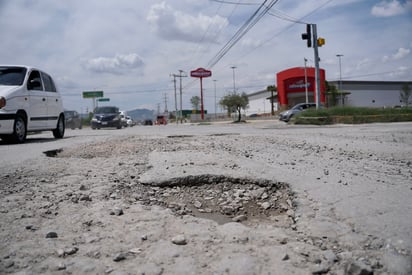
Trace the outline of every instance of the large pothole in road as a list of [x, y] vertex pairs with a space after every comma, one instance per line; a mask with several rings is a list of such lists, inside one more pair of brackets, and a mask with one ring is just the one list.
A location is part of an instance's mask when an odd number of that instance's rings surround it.
[[288, 185], [284, 183], [265, 180], [258, 180], [243, 178], [235, 178], [217, 175], [199, 175], [171, 179], [161, 182], [156, 182], [141, 184], [135, 186], [123, 193], [124, 196], [131, 196], [145, 205], [159, 205], [170, 209], [177, 215], [192, 215], [196, 217], [211, 219], [221, 224], [229, 222], [241, 222], [247, 224], [260, 223], [264, 221], [268, 221], [272, 223], [276, 223], [280, 226], [291, 227], [294, 222], [294, 196]]

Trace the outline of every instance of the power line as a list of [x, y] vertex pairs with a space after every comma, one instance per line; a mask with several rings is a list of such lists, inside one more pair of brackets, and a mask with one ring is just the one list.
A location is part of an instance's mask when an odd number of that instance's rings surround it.
[[[162, 88], [160, 89], [152, 89], [135, 91], [115, 91], [117, 92], [104, 91], [105, 95], [108, 94], [112, 95], [129, 94], [135, 94], [154, 93], [169, 92], [173, 89], [169, 88]], [[81, 92], [79, 91], [80, 92], [64, 93], [63, 91], [62, 95], [67, 96], [81, 96]]]
[[[242, 55], [242, 58], [248, 55], [253, 52], [257, 49], [268, 43], [274, 39], [282, 33], [288, 30], [294, 26], [294, 24], [308, 24], [308, 22], [303, 21], [303, 19], [309, 16], [318, 11], [334, 0], [329, 0], [300, 18], [301, 19], [295, 19], [285, 13], [281, 14], [277, 14], [268, 12], [269, 15], [276, 17], [282, 20], [288, 21], [294, 23], [289, 25], [283, 29], [276, 33], [270, 38], [261, 43], [257, 46], [245, 54]], [[277, 10], [278, 13], [282, 13], [281, 11]]]
[[219, 3], [223, 4], [227, 4], [242, 5], [260, 5], [257, 3], [246, 3], [234, 2], [230, 1], [214, 0], [210, 0], [210, 1]]
[[342, 77], [342, 79], [346, 79], [346, 80], [350, 79], [361, 78], [365, 77], [381, 75], [394, 73], [398, 73], [408, 71], [412, 71], [412, 69], [408, 69], [410, 70], [398, 70], [382, 72], [366, 74], [362, 75], [354, 75]]
[[265, 0], [253, 14], [249, 18], [232, 37], [223, 47], [209, 62], [207, 68], [211, 68], [219, 62], [236, 43], [264, 16], [279, 0], [273, 0], [267, 5], [265, 5], [268, 0]]

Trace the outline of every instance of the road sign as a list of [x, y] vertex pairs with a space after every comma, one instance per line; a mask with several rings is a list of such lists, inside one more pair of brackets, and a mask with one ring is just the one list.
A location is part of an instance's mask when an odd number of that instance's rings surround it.
[[204, 117], [204, 113], [203, 96], [203, 86], [202, 81], [204, 77], [210, 77], [212, 74], [212, 72], [203, 68], [198, 68], [196, 69], [191, 71], [190, 73], [191, 77], [195, 77], [200, 79], [200, 85], [201, 103], [201, 118], [203, 121]]
[[212, 74], [213, 73], [209, 70], [207, 70], [203, 68], [197, 68], [197, 69], [190, 72], [191, 77], [203, 78], [204, 77], [210, 77]]
[[97, 101], [102, 102], [107, 102], [111, 100], [108, 98], [100, 98], [98, 99], [97, 100]]
[[84, 91], [83, 94], [83, 98], [90, 98], [103, 97], [103, 91]]

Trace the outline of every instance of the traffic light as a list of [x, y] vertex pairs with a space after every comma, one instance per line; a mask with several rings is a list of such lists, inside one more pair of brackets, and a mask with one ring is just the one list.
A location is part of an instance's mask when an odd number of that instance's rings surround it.
[[320, 37], [317, 39], [317, 45], [320, 47], [324, 45], [325, 43], [325, 39]]
[[307, 24], [306, 27], [306, 33], [303, 33], [302, 36], [302, 40], [307, 40], [307, 47], [312, 47], [311, 29], [311, 24]]

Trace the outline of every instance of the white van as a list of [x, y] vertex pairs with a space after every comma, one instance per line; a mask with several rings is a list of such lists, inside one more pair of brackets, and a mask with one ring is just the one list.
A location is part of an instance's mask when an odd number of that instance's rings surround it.
[[27, 66], [12, 66], [0, 65], [0, 137], [4, 142], [23, 143], [26, 139], [27, 132], [31, 132], [51, 130], [55, 138], [63, 138], [65, 131], [65, 122], [63, 105], [61, 97], [57, 90], [54, 82], [51, 76], [46, 73], [34, 68]]

